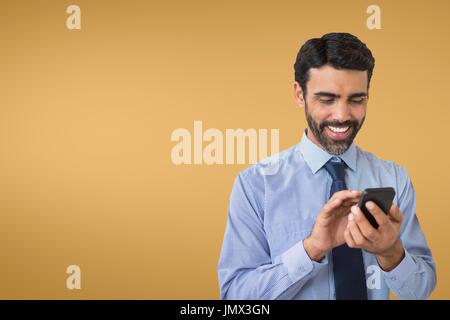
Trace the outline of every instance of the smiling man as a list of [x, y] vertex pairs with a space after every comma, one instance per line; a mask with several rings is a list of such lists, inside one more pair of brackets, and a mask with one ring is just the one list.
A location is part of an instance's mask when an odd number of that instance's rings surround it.
[[[295, 64], [295, 98], [298, 105], [304, 108], [308, 126], [298, 144], [241, 172], [235, 180], [230, 200], [227, 224], [218, 269], [221, 299], [388, 299], [390, 290], [401, 299], [426, 299], [436, 285], [435, 265], [415, 213], [415, 191], [406, 170], [392, 161], [382, 160], [356, 146], [353, 141], [364, 122], [369, 96], [369, 86], [375, 62], [371, 52], [359, 39], [349, 33], [330, 33], [321, 37], [308, 40], [299, 51]], [[356, 205], [361, 197], [361, 189], [392, 186], [397, 193], [390, 209], [386, 214], [373, 202], [367, 202], [366, 206], [380, 226], [375, 230]]]

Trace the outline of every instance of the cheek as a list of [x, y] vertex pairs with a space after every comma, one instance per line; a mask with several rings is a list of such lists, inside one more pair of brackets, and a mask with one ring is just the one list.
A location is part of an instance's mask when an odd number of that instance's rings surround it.
[[352, 115], [352, 117], [358, 121], [359, 122], [361, 122], [366, 115], [366, 108], [365, 106], [363, 107], [357, 108], [353, 110]]
[[327, 108], [320, 105], [313, 105], [313, 107], [308, 109], [309, 113], [316, 122], [321, 122], [325, 120], [327, 120], [332, 117], [333, 114], [331, 108]]

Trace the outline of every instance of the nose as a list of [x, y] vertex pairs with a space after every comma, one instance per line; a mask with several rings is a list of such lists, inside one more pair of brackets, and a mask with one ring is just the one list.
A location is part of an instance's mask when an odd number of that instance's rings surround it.
[[347, 103], [340, 101], [340, 102], [336, 104], [333, 110], [333, 119], [337, 120], [338, 121], [343, 122], [350, 119], [351, 117], [351, 108]]

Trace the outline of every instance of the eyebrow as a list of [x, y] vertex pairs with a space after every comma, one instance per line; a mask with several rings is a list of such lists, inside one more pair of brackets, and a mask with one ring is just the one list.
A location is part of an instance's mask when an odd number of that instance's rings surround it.
[[367, 93], [363, 92], [357, 92], [359, 93], [354, 93], [349, 96], [349, 99], [360, 97], [366, 97], [368, 96]]
[[[341, 97], [340, 95], [329, 92], [327, 92], [322, 91], [314, 93], [314, 96], [325, 97], [335, 98], [339, 98]], [[358, 93], [354, 93], [349, 96], [349, 99], [360, 97], [366, 97], [368, 96], [366, 92], [356, 92]]]

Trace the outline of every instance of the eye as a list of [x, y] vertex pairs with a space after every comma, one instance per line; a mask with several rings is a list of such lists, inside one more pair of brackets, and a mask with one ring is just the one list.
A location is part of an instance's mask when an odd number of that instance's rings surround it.
[[351, 99], [350, 102], [352, 104], [362, 104], [365, 100], [365, 98], [361, 98], [359, 99]]
[[327, 105], [331, 105], [334, 101], [334, 99], [319, 99], [320, 103]]

